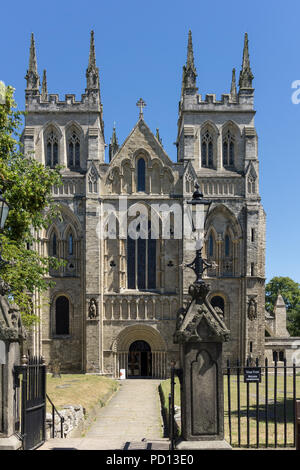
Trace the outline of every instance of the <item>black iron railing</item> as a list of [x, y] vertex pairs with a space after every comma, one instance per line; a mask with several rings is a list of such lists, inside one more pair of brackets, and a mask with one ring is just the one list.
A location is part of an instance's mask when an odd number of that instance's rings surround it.
[[176, 440], [175, 431], [175, 404], [174, 406], [175, 400], [175, 368], [171, 366], [171, 390], [169, 396], [169, 432], [170, 446], [170, 450], [174, 450], [175, 446], [175, 438]]
[[56, 413], [60, 420], [60, 437], [63, 438], [64, 438], [63, 427], [64, 422], [64, 418], [57, 410], [55, 406], [48, 395], [47, 393], [46, 396], [46, 397], [50, 403], [52, 408], [52, 426], [51, 430], [52, 438], [56, 437], [55, 436], [55, 413]]
[[238, 360], [234, 363], [227, 362], [227, 368], [223, 371], [228, 385], [224, 387], [225, 395], [225, 413], [226, 435], [233, 447], [276, 447], [296, 447], [296, 422], [295, 407], [297, 395], [297, 385], [299, 394], [300, 378], [297, 374], [300, 370], [300, 366], [293, 365], [287, 365], [286, 360], [269, 365], [267, 358], [262, 365], [257, 359], [253, 363], [247, 362], [245, 367]]

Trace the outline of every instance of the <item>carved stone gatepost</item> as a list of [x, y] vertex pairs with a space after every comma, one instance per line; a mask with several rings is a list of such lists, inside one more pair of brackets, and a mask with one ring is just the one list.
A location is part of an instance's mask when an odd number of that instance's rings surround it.
[[21, 447], [22, 442], [15, 434], [16, 428], [15, 424], [18, 419], [17, 412], [17, 401], [14, 379], [14, 368], [21, 365], [21, 345], [26, 336], [21, 320], [19, 310], [17, 306], [9, 303], [5, 295], [8, 291], [8, 286], [0, 279], [0, 450], [16, 450]]
[[182, 429], [181, 440], [175, 448], [180, 449], [231, 449], [230, 445], [224, 440], [224, 408], [222, 362], [222, 343], [229, 340], [229, 332], [220, 316], [215, 311], [207, 299], [209, 289], [205, 282], [191, 284], [189, 292], [193, 300], [184, 312], [180, 309], [177, 320], [176, 331], [174, 335], [174, 342], [180, 344], [180, 357], [181, 367], [179, 376], [181, 380], [181, 421]]

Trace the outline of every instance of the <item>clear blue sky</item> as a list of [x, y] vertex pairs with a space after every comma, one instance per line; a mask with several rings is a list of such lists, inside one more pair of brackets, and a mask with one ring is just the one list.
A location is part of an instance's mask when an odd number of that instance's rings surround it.
[[159, 127], [165, 149], [172, 159], [176, 158], [174, 142], [176, 138], [178, 102], [180, 97], [182, 67], [185, 62], [188, 30], [192, 29], [199, 94], [216, 93], [217, 97], [229, 92], [232, 67], [236, 68], [238, 75], [241, 67], [244, 32], [248, 32], [251, 64], [254, 75], [256, 123], [259, 138], [260, 188], [264, 208], [267, 214], [266, 276], [268, 280], [274, 276], [288, 276], [300, 282], [299, 238], [300, 226], [299, 196], [300, 180], [300, 106], [292, 103], [292, 82], [300, 79], [300, 3], [296, 1], [275, 2], [253, 0], [249, 3], [233, 0], [208, 2], [173, 0], [154, 0], [143, 2], [135, 0], [93, 1], [52, 1], [46, 3], [28, 0], [27, 2], [1, 3], [1, 65], [0, 80], [15, 87], [18, 107], [24, 109], [25, 76], [28, 65], [30, 33], [35, 32], [39, 73], [46, 67], [49, 93], [59, 93], [62, 99], [66, 93], [75, 93], [78, 100], [85, 87], [85, 72], [88, 60], [90, 30], [94, 28], [97, 64], [100, 70], [101, 90], [104, 113], [106, 143], [109, 143], [114, 121], [116, 122], [119, 144], [124, 140], [133, 127], [138, 117], [137, 100], [141, 97], [146, 101], [145, 120], [154, 132]]

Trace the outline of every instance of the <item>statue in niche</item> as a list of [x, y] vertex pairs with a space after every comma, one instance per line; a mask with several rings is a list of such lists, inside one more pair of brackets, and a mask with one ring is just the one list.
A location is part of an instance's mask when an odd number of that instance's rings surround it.
[[255, 298], [251, 298], [248, 303], [248, 317], [251, 321], [257, 318], [257, 305], [254, 299]]
[[89, 304], [88, 313], [88, 317], [91, 319], [93, 319], [97, 317], [97, 305], [95, 299], [91, 299]]

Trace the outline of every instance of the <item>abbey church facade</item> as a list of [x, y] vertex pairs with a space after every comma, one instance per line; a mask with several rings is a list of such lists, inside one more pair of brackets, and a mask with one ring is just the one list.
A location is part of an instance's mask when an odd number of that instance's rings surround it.
[[[60, 205], [61, 215], [41, 236], [40, 252], [66, 260], [64, 266], [48, 275], [55, 283], [44, 296], [35, 298], [36, 312], [41, 321], [32, 334], [32, 351], [36, 354], [43, 354], [48, 364], [59, 361], [63, 370], [105, 374], [118, 377], [121, 369], [125, 369], [127, 376], [167, 377], [171, 361], [178, 359], [178, 346], [172, 342], [178, 310], [189, 301], [188, 288], [195, 278], [193, 271], [184, 267], [194, 259], [195, 245], [184, 233], [186, 202], [192, 198], [196, 181], [211, 204], [206, 222], [203, 256], [213, 265], [204, 274], [210, 286], [209, 300], [223, 318], [230, 332], [230, 340], [224, 347], [224, 358], [246, 360], [249, 356], [264, 358], [265, 332], [264, 285], [265, 281], [265, 216], [259, 192], [259, 169], [257, 136], [255, 126], [253, 77], [250, 65], [247, 34], [245, 38], [242, 63], [238, 84], [233, 70], [230, 91], [217, 100], [214, 94], [203, 96], [198, 92], [191, 33], [189, 33], [186, 63], [183, 70], [177, 134], [177, 162], [172, 161], [164, 150], [158, 131], [154, 133], [148, 126], [143, 112], [144, 100], [139, 101], [140, 110], [138, 120], [124, 142], [119, 145], [115, 128], [109, 146], [109, 162], [105, 161], [104, 126], [99, 74], [95, 58], [94, 35], [92, 31], [85, 92], [77, 102], [74, 95], [66, 95], [62, 102], [56, 94], [48, 94], [45, 71], [41, 87], [37, 66], [35, 44], [32, 36], [27, 76], [25, 129], [22, 136], [25, 154], [33, 151], [36, 159], [48, 166], [62, 165], [62, 185], [53, 189], [53, 198]], [[149, 235], [155, 224], [155, 237], [131, 238], [125, 228], [138, 219], [136, 226], [140, 232], [144, 219], [148, 219], [145, 230]], [[170, 215], [167, 237], [162, 226], [162, 209]], [[180, 228], [178, 232], [178, 217], [172, 212], [174, 207], [181, 209]], [[103, 236], [103, 228], [109, 236]]]

